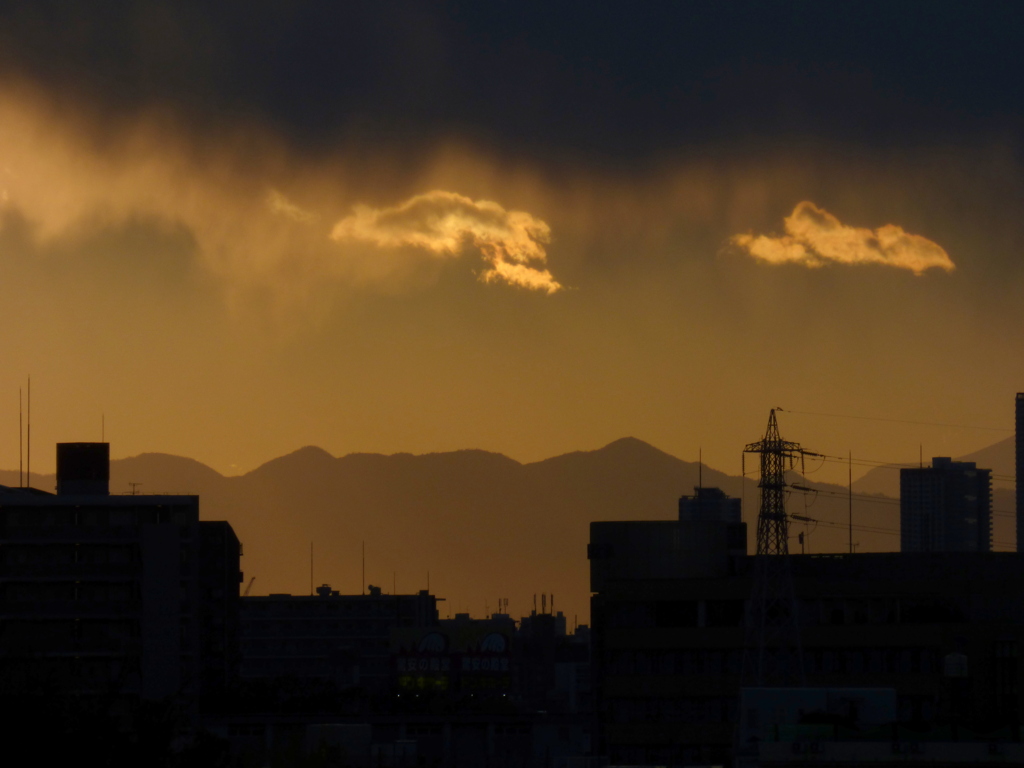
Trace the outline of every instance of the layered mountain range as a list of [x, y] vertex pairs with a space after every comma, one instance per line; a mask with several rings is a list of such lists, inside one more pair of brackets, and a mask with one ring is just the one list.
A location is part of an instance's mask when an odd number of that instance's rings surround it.
[[[344, 592], [360, 592], [364, 582], [403, 593], [428, 588], [443, 599], [442, 616], [466, 611], [478, 616], [497, 609], [498, 599], [507, 598], [512, 615], [527, 615], [541, 594], [554, 595], [556, 611], [563, 610], [572, 622], [589, 620], [589, 574], [586, 550], [589, 522], [609, 520], [663, 520], [676, 518], [678, 496], [692, 493], [698, 481], [744, 499], [744, 519], [751, 524], [756, 518], [758, 494], [753, 460], [747, 463], [748, 477], [738, 477], [674, 457], [636, 438], [623, 438], [597, 450], [574, 452], [525, 465], [500, 454], [474, 450], [418, 455], [349, 454], [340, 458], [310, 446], [273, 460], [244, 475], [227, 477], [194, 460], [154, 452], [111, 462], [111, 491], [149, 493], [198, 493], [203, 519], [228, 519], [244, 544], [243, 569], [254, 594], [283, 593], [308, 594], [311, 585], [327, 583]], [[849, 550], [850, 496], [846, 486], [815, 482], [810, 464], [805, 478], [793, 472], [792, 481], [810, 490], [790, 493], [788, 512], [808, 519], [792, 524], [791, 551], [817, 554]], [[899, 550], [898, 466], [874, 468], [853, 485], [853, 542], [857, 551]], [[966, 458], [994, 468], [995, 475], [995, 548], [1008, 548], [1014, 537], [1012, 487], [1013, 444], [1008, 439]], [[55, 476], [33, 476], [33, 486], [52, 491]], [[17, 485], [17, 472], [0, 472], [0, 484]], [[753, 552], [753, 524], [748, 528]]]

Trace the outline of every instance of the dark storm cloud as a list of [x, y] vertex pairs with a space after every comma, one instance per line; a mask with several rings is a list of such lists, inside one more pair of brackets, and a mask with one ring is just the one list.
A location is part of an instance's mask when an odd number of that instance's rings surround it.
[[1020, 137], [1024, 90], [1017, 61], [1024, 11], [1019, 4], [911, 3], [674, 3], [670, 4], [518, 3], [249, 3], [241, 4], [114, 2], [101, 4], [22, 2], [0, 4], [0, 67], [3, 75], [24, 79], [100, 109], [127, 112], [155, 104], [172, 108], [201, 132], [227, 121], [259, 122], [311, 151], [343, 141], [414, 150], [445, 140], [469, 141], [493, 151], [551, 159], [566, 156], [609, 164], [659, 158], [686, 146], [811, 137], [877, 146], [904, 145], [981, 133]]

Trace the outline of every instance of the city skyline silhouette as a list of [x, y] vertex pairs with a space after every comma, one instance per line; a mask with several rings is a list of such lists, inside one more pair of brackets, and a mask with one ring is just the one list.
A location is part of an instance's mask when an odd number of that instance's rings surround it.
[[1024, 6], [1013, 3], [914, 2], [448, 3], [232, 4], [0, 0], [0, 704], [10, 713], [8, 749], [42, 762], [235, 768], [739, 768], [828, 764], [1024, 764], [1024, 613], [1024, 354]]

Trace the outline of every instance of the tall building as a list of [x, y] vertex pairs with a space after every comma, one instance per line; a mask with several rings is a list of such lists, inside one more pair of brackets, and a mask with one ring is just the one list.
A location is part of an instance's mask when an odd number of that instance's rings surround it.
[[57, 694], [87, 699], [124, 702], [125, 711], [134, 710], [134, 702], [177, 699], [187, 712], [201, 697], [228, 686], [236, 673], [237, 619], [240, 550], [238, 539], [226, 522], [199, 522], [199, 498], [191, 495], [109, 495], [109, 445], [105, 443], [70, 443], [57, 445], [57, 492], [0, 486], [0, 674], [6, 695], [37, 693], [42, 685]]
[[742, 499], [729, 497], [721, 489], [714, 487], [694, 487], [694, 496], [684, 496], [679, 499], [679, 520], [716, 520], [731, 523], [741, 523]]
[[956, 462], [947, 457], [934, 457], [930, 467], [900, 469], [900, 508], [901, 552], [970, 552], [991, 551], [992, 529], [992, 507], [991, 470], [977, 468], [974, 462]]
[[1024, 552], [1024, 393], [1017, 393], [1015, 403], [1015, 452], [1016, 470], [1015, 474], [1016, 494], [1016, 539], [1018, 552]]

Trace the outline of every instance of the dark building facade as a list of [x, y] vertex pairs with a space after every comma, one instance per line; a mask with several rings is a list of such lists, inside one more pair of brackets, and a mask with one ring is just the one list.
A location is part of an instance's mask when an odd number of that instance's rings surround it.
[[[343, 596], [326, 593], [316, 597], [244, 598], [247, 613], [258, 604], [270, 605], [260, 623], [274, 621], [271, 615], [287, 616], [291, 604], [307, 630], [291, 632], [292, 640], [332, 637], [333, 646], [307, 647], [303, 658], [290, 657], [278, 662], [280, 670], [295, 666], [297, 672], [273, 678], [247, 677], [245, 685], [257, 692], [265, 680], [278, 692], [306, 688], [305, 701], [275, 697], [263, 708], [249, 706], [208, 719], [209, 730], [229, 740], [239, 764], [296, 764], [316, 756], [330, 764], [357, 766], [445, 766], [451, 768], [560, 768], [592, 765], [583, 758], [591, 749], [589, 634], [587, 626], [567, 635], [563, 614], [533, 613], [518, 623], [505, 613], [474, 619], [467, 614], [433, 622], [393, 621], [390, 633], [390, 687], [381, 693], [382, 680], [354, 679], [347, 664], [338, 669], [336, 679], [352, 687], [316, 687], [331, 658], [323, 653], [332, 647], [344, 650], [336, 658], [355, 661], [362, 645], [354, 640], [379, 639], [379, 629], [356, 631], [345, 638], [338, 637], [337, 612], [322, 606], [351, 604], [355, 616], [370, 596]], [[372, 595], [377, 601], [403, 601], [414, 596]], [[379, 659], [377, 642], [368, 645], [371, 660]], [[247, 632], [247, 646], [257, 636]], [[247, 653], [246, 668], [254, 659]]]
[[438, 626], [437, 599], [425, 590], [409, 595], [390, 595], [373, 586], [363, 595], [342, 595], [323, 584], [314, 596], [295, 596], [288, 594], [247, 597], [241, 599], [241, 646], [243, 679], [268, 681], [289, 679], [310, 687], [328, 683], [338, 689], [359, 687], [374, 695], [391, 693], [392, 680], [391, 643], [393, 629]]
[[196, 610], [199, 633], [200, 671], [200, 689], [204, 698], [211, 701], [231, 692], [239, 679], [240, 665], [240, 606], [239, 585], [242, 578], [240, 567], [241, 544], [230, 524], [224, 521], [199, 521], [198, 575]]
[[108, 444], [60, 444], [56, 495], [35, 489], [0, 487], [0, 670], [6, 695], [47, 690], [80, 698], [98, 697], [133, 707], [132, 702], [178, 699], [185, 710], [193, 709], [202, 697], [229, 686], [237, 668], [237, 607], [239, 579], [239, 542], [227, 522], [200, 522], [197, 496], [159, 495], [108, 496], [109, 452]]
[[977, 468], [974, 462], [957, 462], [945, 457], [934, 457], [930, 467], [900, 469], [900, 516], [901, 552], [969, 552], [992, 551], [992, 505], [991, 470]]
[[[889, 553], [845, 555], [789, 556], [800, 623], [803, 668], [807, 686], [822, 688], [882, 688], [895, 690], [897, 720], [907, 725], [944, 718], [981, 729], [1020, 724], [1021, 668], [1017, 660], [1024, 640], [1024, 610], [1015, 596], [1024, 590], [1024, 559], [1015, 553]], [[746, 639], [744, 619], [756, 558], [721, 547], [710, 555], [707, 547], [679, 547], [683, 559], [698, 550], [699, 561], [679, 565], [677, 573], [650, 568], [642, 547], [631, 551], [631, 542], [645, 538], [623, 536], [621, 526], [661, 526], [665, 523], [592, 523], [591, 569], [596, 751], [615, 764], [648, 765], [729, 764], [734, 746]], [[620, 536], [608, 537], [608, 525], [616, 525]]]

